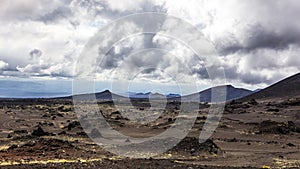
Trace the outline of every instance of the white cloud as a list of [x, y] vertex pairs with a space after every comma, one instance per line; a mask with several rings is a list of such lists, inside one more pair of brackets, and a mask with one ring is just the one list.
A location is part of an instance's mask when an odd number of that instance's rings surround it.
[[0, 15], [1, 21], [8, 21], [6, 22], [25, 20], [38, 20], [39, 18], [48, 14], [55, 10], [64, 5], [64, 1], [56, 0], [16, 0], [13, 2], [9, 0], [1, 0], [0, 3]]
[[8, 63], [4, 62], [5, 61], [0, 60], [0, 70], [8, 67]]

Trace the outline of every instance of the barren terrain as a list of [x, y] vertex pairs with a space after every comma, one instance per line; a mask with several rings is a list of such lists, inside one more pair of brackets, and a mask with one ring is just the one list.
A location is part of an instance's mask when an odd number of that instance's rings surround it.
[[[253, 100], [241, 102], [233, 101], [227, 104], [219, 126], [210, 139], [200, 145], [198, 141], [199, 134], [206, 119], [209, 105], [201, 104], [196, 123], [187, 136], [175, 147], [163, 154], [150, 158], [131, 159], [115, 155], [105, 150], [90, 139], [83, 130], [75, 112], [71, 101], [65, 100], [28, 99], [22, 100], [1, 100], [0, 109], [0, 168], [60, 168], [64, 167], [77, 168], [191, 168], [239, 168], [243, 167], [252, 168], [300, 168], [300, 117], [299, 113], [300, 107], [300, 98], [294, 98], [281, 101], [263, 100], [259, 101]], [[170, 102], [164, 112], [154, 121], [147, 124], [142, 124], [128, 120], [109, 102], [99, 102], [99, 109], [112, 127], [122, 133], [134, 137], [150, 137], [162, 132], [171, 126], [176, 118], [180, 104], [176, 102]], [[136, 114], [147, 108], [147, 104], [136, 103]], [[102, 137], [100, 131], [98, 137]]]

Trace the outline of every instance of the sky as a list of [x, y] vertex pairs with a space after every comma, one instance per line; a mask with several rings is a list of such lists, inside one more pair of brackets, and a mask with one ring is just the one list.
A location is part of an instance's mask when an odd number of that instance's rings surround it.
[[[124, 16], [145, 12], [157, 12], [177, 17], [196, 27], [203, 36], [213, 44], [217, 52], [218, 62], [208, 66], [213, 69], [224, 68], [226, 84], [251, 89], [263, 88], [289, 76], [299, 72], [300, 64], [299, 54], [300, 50], [300, 24], [299, 20], [300, 12], [300, 4], [298, 0], [254, 0], [250, 1], [230, 0], [220, 2], [219, 0], [192, 0], [188, 1], [160, 0], [139, 0], [131, 1], [109, 0], [0, 0], [0, 97], [36, 97], [72, 94], [72, 79], [78, 77], [76, 66], [84, 48], [91, 38], [103, 27]], [[97, 81], [96, 90], [111, 89], [111, 80], [130, 80], [131, 85], [127, 87], [129, 91], [144, 92], [155, 90], [164, 93], [180, 93], [185, 94], [196, 92], [194, 88], [185, 87], [185, 91], [180, 91], [177, 83], [171, 75], [179, 71], [187, 86], [191, 81], [197, 83], [199, 91], [212, 85], [205, 69], [207, 65], [186, 47], [177, 41], [158, 34], [141, 34], [123, 40], [115, 44], [107, 54], [100, 65], [96, 65], [97, 69], [96, 79]], [[120, 31], [124, 31], [128, 29], [141, 29], [137, 23], [125, 24]], [[165, 50], [142, 50], [148, 48], [160, 48]], [[124, 93], [115, 86], [114, 90], [118, 93]], [[185, 65], [190, 71], [181, 70]], [[118, 30], [113, 30], [108, 36], [114, 34]], [[94, 69], [93, 65], [86, 65], [90, 69]], [[126, 74], [130, 74], [131, 80]]]

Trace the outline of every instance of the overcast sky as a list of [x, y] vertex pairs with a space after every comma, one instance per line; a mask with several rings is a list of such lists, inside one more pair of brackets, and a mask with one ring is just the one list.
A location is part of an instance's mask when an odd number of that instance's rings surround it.
[[[160, 12], [181, 18], [198, 28], [205, 37], [214, 44], [218, 54], [219, 64], [214, 66], [224, 68], [227, 82], [236, 86], [252, 89], [265, 87], [279, 80], [299, 72], [300, 64], [299, 54], [300, 50], [300, 5], [299, 0], [253, 0], [249, 1], [233, 0], [222, 1], [218, 0], [192, 0], [188, 1], [160, 0], [137, 0], [131, 1], [113, 0], [0, 0], [0, 77], [5, 80], [22, 78], [31, 79], [41, 78], [70, 79], [74, 77], [74, 67], [83, 48], [90, 38], [101, 28], [116, 19], [131, 14], [145, 12]], [[127, 39], [113, 46], [100, 70], [102, 80], [109, 80], [112, 70], [125, 71], [137, 74], [136, 79], [152, 80], [157, 83], [169, 83], [167, 75], [147, 69], [146, 65], [150, 65], [158, 70], [169, 70], [178, 69], [182, 60], [193, 72], [186, 75], [196, 78], [198, 83], [203, 86], [210, 86], [204, 65], [191, 54], [185, 48], [158, 35], [145, 35]], [[169, 45], [173, 46], [168, 55], [163, 53], [149, 52], [142, 55], [132, 54], [134, 48], [143, 48], [164, 47]], [[135, 72], [134, 67], [146, 67], [142, 72]], [[154, 62], [159, 59], [159, 63]]]

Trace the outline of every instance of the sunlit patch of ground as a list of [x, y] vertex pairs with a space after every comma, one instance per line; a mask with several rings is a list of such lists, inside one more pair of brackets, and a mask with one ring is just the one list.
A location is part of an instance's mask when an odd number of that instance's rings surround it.
[[20, 164], [24, 165], [37, 164], [43, 164], [60, 163], [86, 163], [98, 161], [102, 161], [102, 158], [101, 158], [83, 159], [79, 158], [75, 160], [69, 159], [58, 159], [40, 160], [28, 160], [10, 161], [0, 161], [0, 166], [21, 165]]
[[274, 158], [274, 163], [277, 168], [300, 168], [300, 159], [297, 160], [293, 159], [286, 159]]
[[[91, 140], [92, 139], [79, 137], [64, 136], [60, 136], [59, 139], [62, 140], [72, 142], [78, 142], [86, 144], [97, 144]], [[56, 136], [45, 136], [43, 138], [51, 139], [55, 139], [58, 137]]]
[[0, 151], [6, 150], [11, 146], [6, 145], [2, 145], [1, 147], [0, 145]]

